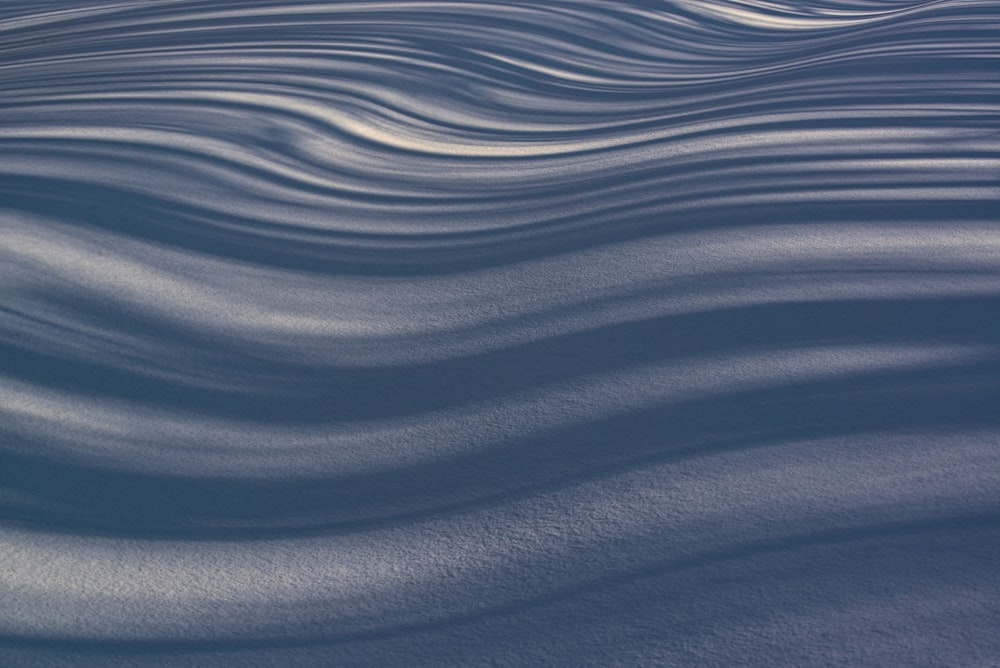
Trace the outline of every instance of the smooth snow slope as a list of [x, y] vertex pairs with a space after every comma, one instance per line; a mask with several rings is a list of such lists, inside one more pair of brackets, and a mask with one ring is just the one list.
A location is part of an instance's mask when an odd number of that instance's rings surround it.
[[0, 666], [608, 666], [1000, 666], [1000, 6], [993, 0], [629, 0], [285, 2], [274, 0], [7, 0], [0, 13]]

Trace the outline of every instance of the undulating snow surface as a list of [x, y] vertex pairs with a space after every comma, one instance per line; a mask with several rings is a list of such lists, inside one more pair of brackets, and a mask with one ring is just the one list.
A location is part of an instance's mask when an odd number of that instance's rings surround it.
[[6, 0], [0, 16], [0, 666], [607, 666], [1000, 666], [1000, 5], [994, 0], [630, 0], [283, 2], [275, 0]]

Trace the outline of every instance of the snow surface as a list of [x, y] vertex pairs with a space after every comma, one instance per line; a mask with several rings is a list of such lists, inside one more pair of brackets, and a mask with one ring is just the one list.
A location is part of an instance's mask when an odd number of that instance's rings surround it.
[[0, 666], [1000, 666], [1000, 17], [995, 0], [629, 0], [282, 2], [275, 0], [6, 0], [0, 17]]

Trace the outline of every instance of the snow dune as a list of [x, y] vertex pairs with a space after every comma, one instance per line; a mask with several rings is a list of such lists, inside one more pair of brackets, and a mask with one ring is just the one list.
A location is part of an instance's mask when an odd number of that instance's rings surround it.
[[467, 665], [992, 665], [1000, 661], [1000, 12], [987, 0], [674, 0], [278, 2], [274, 0], [9, 0], [0, 7], [0, 658], [2, 666]]

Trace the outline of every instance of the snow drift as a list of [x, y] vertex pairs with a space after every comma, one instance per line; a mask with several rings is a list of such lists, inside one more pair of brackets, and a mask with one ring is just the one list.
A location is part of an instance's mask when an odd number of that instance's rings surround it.
[[974, 0], [687, 1], [363, 2], [10, 0], [0, 8], [0, 657], [3, 665], [986, 665], [1000, 656], [1000, 73], [996, 3]]

